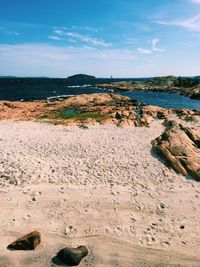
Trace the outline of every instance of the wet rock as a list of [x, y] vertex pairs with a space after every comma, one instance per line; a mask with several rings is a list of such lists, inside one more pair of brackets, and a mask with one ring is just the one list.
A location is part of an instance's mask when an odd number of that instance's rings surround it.
[[88, 252], [88, 249], [84, 246], [80, 246], [76, 248], [69, 248], [67, 247], [63, 249], [58, 252], [57, 256], [61, 261], [69, 266], [75, 266], [79, 265], [79, 264], [84, 257], [87, 256]]
[[34, 250], [41, 242], [41, 235], [38, 231], [34, 231], [20, 238], [8, 245], [7, 249], [12, 250]]

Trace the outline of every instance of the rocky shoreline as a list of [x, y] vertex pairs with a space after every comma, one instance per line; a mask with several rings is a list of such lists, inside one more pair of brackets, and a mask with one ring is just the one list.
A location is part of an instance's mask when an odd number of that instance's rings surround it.
[[168, 77], [159, 77], [150, 79], [146, 81], [130, 81], [114, 82], [103, 84], [97, 84], [97, 87], [121, 91], [139, 91], [150, 92], [148, 91], [161, 92], [174, 93], [184, 95], [189, 97], [192, 99], [200, 99], [200, 78], [185, 78], [170, 76], [166, 76]]

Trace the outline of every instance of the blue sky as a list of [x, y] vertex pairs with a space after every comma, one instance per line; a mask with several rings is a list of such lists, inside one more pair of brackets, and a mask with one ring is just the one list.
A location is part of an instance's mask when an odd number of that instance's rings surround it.
[[4, 0], [0, 0], [0, 75], [33, 76], [65, 77], [77, 73], [85, 73], [94, 75], [98, 77], [108, 77], [112, 75], [116, 77], [141, 77], [167, 75], [200, 75], [200, 0], [97, 0]]

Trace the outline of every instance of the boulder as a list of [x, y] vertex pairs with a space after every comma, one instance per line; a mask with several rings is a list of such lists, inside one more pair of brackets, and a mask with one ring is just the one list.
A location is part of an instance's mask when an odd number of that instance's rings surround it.
[[88, 252], [88, 249], [84, 246], [80, 246], [76, 248], [71, 248], [67, 247], [63, 249], [58, 252], [57, 257], [64, 263], [69, 266], [75, 266], [79, 265], [79, 264], [84, 257], [87, 256]]
[[140, 121], [146, 125], [148, 125], [152, 123], [154, 119], [153, 117], [147, 114], [143, 114], [140, 118]]
[[200, 142], [200, 138], [195, 131], [181, 125], [173, 121], [168, 121], [166, 125], [166, 129], [164, 133], [159, 137], [152, 141], [152, 145], [155, 152], [165, 160], [167, 164], [171, 167], [177, 172], [182, 174], [186, 176], [190, 176], [197, 181], [200, 181], [200, 150], [199, 146]]
[[12, 250], [33, 250], [40, 244], [41, 240], [41, 235], [38, 231], [34, 231], [20, 238], [8, 245], [7, 249]]
[[134, 121], [129, 119], [122, 119], [118, 122], [117, 126], [123, 128], [129, 127], [130, 126], [134, 126]]

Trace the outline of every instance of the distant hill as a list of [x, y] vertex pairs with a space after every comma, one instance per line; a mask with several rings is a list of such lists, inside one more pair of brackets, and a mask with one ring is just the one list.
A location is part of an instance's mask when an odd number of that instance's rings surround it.
[[169, 86], [182, 87], [182, 88], [186, 87], [188, 88], [198, 86], [200, 83], [199, 76], [193, 77], [182, 77], [170, 76], [167, 76], [163, 77], [155, 77], [150, 80], [151, 84], [157, 86]]
[[16, 76], [0, 76], [0, 78], [16, 78]]
[[78, 85], [91, 84], [95, 84], [96, 82], [96, 77], [94, 76], [83, 74], [75, 74], [77, 75], [70, 76], [67, 78], [67, 82], [73, 85]]

